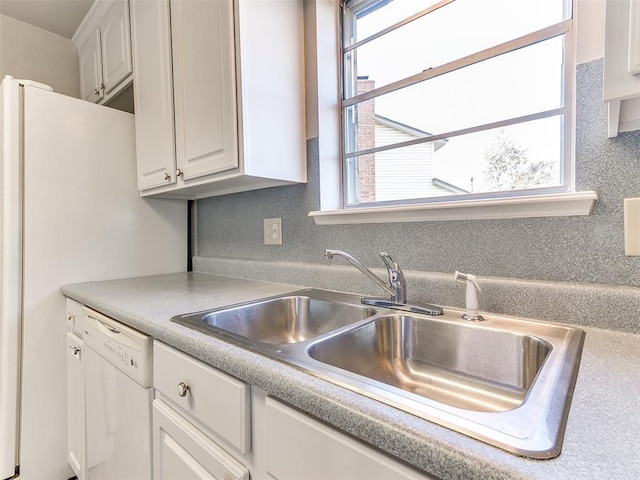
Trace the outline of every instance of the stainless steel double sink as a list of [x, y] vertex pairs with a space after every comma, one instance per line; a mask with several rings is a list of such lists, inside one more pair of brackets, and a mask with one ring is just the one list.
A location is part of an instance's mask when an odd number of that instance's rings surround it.
[[225, 308], [177, 316], [171, 320], [295, 366], [324, 379], [425, 419], [522, 456], [544, 459], [559, 455], [584, 341], [584, 332], [578, 328], [548, 323], [486, 315], [484, 322], [471, 322], [461, 319], [462, 310], [446, 309], [444, 315], [433, 317], [364, 306], [360, 303], [361, 297], [316, 289], [309, 289]]

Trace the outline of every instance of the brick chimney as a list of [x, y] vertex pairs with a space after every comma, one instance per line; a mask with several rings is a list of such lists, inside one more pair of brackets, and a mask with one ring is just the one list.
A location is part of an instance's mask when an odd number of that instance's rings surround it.
[[[358, 151], [369, 149], [375, 147], [375, 103], [373, 99], [359, 103], [357, 106], [357, 147]], [[358, 201], [362, 203], [375, 201], [375, 154], [370, 154], [357, 157]], [[358, 77], [357, 82], [357, 93], [359, 94], [367, 92], [375, 88], [375, 81], [367, 79], [369, 77]]]

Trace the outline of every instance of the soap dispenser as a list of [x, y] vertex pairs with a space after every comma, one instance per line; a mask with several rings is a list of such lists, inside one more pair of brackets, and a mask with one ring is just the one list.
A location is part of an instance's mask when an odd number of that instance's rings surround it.
[[462, 315], [463, 319], [471, 321], [481, 321], [485, 319], [479, 314], [478, 301], [478, 296], [477, 294], [480, 290], [476, 277], [471, 274], [467, 274], [456, 271], [454, 275], [454, 280], [460, 283], [466, 284], [466, 313]]

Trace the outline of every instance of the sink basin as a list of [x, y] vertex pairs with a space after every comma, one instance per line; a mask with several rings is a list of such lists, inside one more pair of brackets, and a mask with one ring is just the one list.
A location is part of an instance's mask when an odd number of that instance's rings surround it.
[[386, 313], [351, 328], [308, 342], [306, 352], [308, 368], [320, 376], [359, 393], [522, 456], [545, 459], [559, 455], [584, 341], [584, 332], [577, 328], [549, 323], [485, 315], [485, 321], [471, 322], [460, 319], [462, 311], [445, 310], [444, 316], [435, 317]]
[[362, 306], [320, 299], [321, 293], [312, 297], [307, 294], [294, 294], [238, 305], [233, 307], [174, 317], [174, 321], [203, 331], [220, 330], [253, 342], [269, 344], [289, 344], [302, 342], [361, 320], [375, 315], [376, 310]]
[[361, 297], [315, 289], [309, 289], [225, 308], [177, 316], [172, 320], [210, 335], [220, 337], [258, 353], [286, 363], [328, 381], [388, 405], [522, 456], [541, 459], [554, 458], [560, 452], [584, 340], [584, 331], [574, 327], [484, 314], [485, 321], [472, 322], [461, 319], [461, 310], [445, 309], [444, 314], [436, 317], [404, 312], [381, 307], [369, 308], [361, 304]]
[[471, 328], [463, 324], [430, 321], [422, 317], [398, 315], [380, 317], [371, 322], [314, 344], [307, 351], [313, 359], [442, 403], [463, 409], [484, 412], [497, 412], [510, 410], [522, 405], [528, 392], [551, 350], [551, 345], [537, 337], [505, 331]]

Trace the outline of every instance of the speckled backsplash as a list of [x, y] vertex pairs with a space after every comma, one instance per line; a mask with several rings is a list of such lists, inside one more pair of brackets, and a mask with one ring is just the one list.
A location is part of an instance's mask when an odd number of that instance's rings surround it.
[[[392, 253], [404, 270], [418, 276], [447, 278], [456, 270], [472, 273], [485, 278], [483, 293], [489, 311], [502, 312], [498, 287], [504, 279], [522, 279], [528, 282], [512, 282], [522, 290], [522, 313], [504, 312], [532, 317], [536, 304], [558, 297], [554, 309], [562, 314], [585, 315], [582, 307], [573, 307], [574, 301], [584, 296], [583, 306], [592, 301], [592, 307], [601, 315], [611, 312], [611, 308], [638, 311], [640, 290], [626, 287], [640, 287], [640, 257], [625, 257], [624, 252], [623, 217], [623, 198], [640, 196], [640, 132], [624, 133], [613, 139], [607, 139], [607, 107], [602, 98], [602, 59], [577, 66], [576, 190], [596, 190], [599, 197], [592, 214], [584, 217], [568, 217], [324, 226], [315, 225], [308, 213], [319, 208], [318, 166], [318, 138], [308, 140], [309, 184], [262, 190], [200, 200], [197, 204], [196, 256], [203, 258], [253, 260], [258, 262], [297, 263], [326, 265], [324, 248], [333, 248], [347, 251], [369, 267], [382, 266], [376, 254], [381, 251]], [[282, 216], [283, 247], [262, 245], [262, 219]], [[600, 320], [598, 326], [636, 332], [640, 321], [633, 319], [631, 327], [623, 320]], [[608, 291], [607, 302], [622, 298], [615, 304], [602, 305], [603, 294]], [[568, 287], [561, 293], [553, 295], [553, 285]], [[268, 280], [299, 283], [276, 276]], [[524, 306], [528, 297], [535, 299], [530, 308]], [[458, 305], [454, 298], [449, 303], [444, 297], [444, 305]], [[342, 267], [334, 262], [331, 267], [335, 269]], [[490, 293], [495, 283], [496, 295]]]
[[[490, 277], [480, 277], [481, 291], [478, 296], [481, 313], [491, 313], [640, 334], [640, 322], [637, 315], [640, 310], [640, 289], [636, 287], [616, 286], [566, 282], [550, 282]], [[266, 281], [276, 281], [304, 287], [320, 288], [381, 297], [387, 294], [350, 265], [329, 264], [325, 265], [295, 262], [262, 261], [201, 257], [194, 257], [194, 268], [197, 272]], [[453, 280], [453, 274], [405, 271], [408, 289], [408, 303], [429, 303], [447, 307], [465, 308], [465, 287]], [[371, 269], [382, 278], [386, 278], [386, 269]]]

